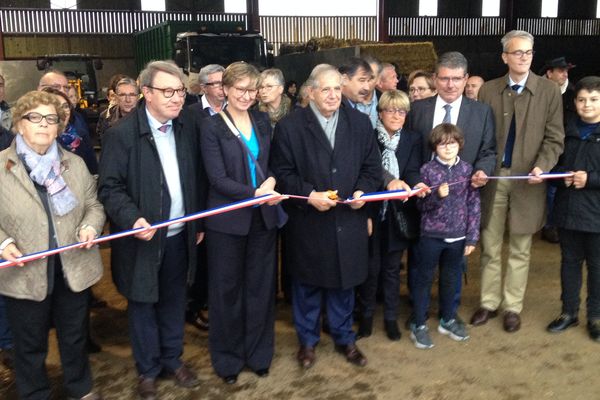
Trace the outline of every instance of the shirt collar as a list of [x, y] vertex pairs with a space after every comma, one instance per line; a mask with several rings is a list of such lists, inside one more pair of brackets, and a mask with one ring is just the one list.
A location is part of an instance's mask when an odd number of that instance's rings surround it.
[[164, 133], [159, 130], [160, 127], [164, 125], [168, 125], [172, 128], [172, 120], [167, 120], [164, 124], [160, 122], [153, 117], [149, 111], [147, 107], [146, 107], [145, 111], [148, 119], [148, 122], [154, 133], [155, 132], [159, 132], [157, 133], [162, 134]]
[[521, 81], [517, 82], [513, 81], [509, 73], [508, 77], [509, 81], [509, 86], [511, 86], [511, 87], [516, 84], [520, 85], [523, 89], [525, 86], [529, 75], [529, 71], [526, 76]]
[[447, 103], [451, 106], [453, 110], [459, 110], [462, 102], [463, 96], [464, 95], [460, 95], [454, 102], [450, 103], [445, 102], [438, 94], [436, 97], [436, 102], [435, 107], [438, 108], [443, 108]]
[[[202, 107], [204, 110], [208, 109], [209, 113], [212, 115], [216, 114], [215, 110], [212, 107], [208, 101], [205, 94], [201, 97], [201, 101]], [[227, 102], [225, 99], [220, 110], [222, 110], [226, 107], [227, 103]]]

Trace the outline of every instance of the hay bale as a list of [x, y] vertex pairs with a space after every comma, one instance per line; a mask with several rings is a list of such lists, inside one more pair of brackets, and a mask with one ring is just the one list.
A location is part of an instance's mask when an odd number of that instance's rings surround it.
[[407, 74], [416, 69], [421, 69], [433, 71], [437, 60], [437, 56], [432, 42], [396, 42], [398, 43], [380, 44], [364, 44], [360, 45], [361, 50], [361, 54], [368, 54], [376, 58], [382, 62], [387, 62], [395, 64], [398, 68], [398, 72]]

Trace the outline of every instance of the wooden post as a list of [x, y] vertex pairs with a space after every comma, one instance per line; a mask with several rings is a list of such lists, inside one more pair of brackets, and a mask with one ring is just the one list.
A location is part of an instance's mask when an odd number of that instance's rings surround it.
[[247, 21], [248, 30], [252, 32], [260, 32], [259, 4], [259, 0], [246, 0], [247, 8]]
[[0, 30], [0, 61], [5, 59], [4, 52], [4, 40], [2, 32]]
[[379, 0], [378, 3], [378, 12], [377, 10], [378, 26], [379, 30], [378, 35], [378, 41], [381, 42], [385, 42], [385, 43], [389, 42], [388, 27], [388, 16], [386, 12], [385, 0]]

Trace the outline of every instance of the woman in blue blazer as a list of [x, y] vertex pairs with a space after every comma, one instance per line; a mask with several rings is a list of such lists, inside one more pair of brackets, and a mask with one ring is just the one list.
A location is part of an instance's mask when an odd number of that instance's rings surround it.
[[[229, 384], [235, 383], [240, 372], [247, 367], [262, 377], [268, 374], [274, 350], [274, 320], [276, 241], [277, 209], [274, 201], [260, 206], [246, 208], [210, 217], [206, 221], [209, 286], [209, 317], [211, 325], [209, 333], [209, 347], [214, 371]], [[209, 183], [207, 207], [212, 208], [249, 198], [269, 194], [277, 194], [274, 190], [276, 180], [268, 169], [269, 152], [272, 129], [267, 114], [249, 109], [255, 102], [259, 73], [252, 65], [242, 62], [237, 62], [230, 65], [225, 71], [222, 79], [228, 103], [226, 111], [203, 120], [201, 139], [201, 148]]]

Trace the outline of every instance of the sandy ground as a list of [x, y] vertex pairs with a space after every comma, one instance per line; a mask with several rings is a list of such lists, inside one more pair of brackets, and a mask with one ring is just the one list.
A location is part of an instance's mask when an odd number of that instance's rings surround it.
[[[557, 335], [546, 334], [545, 327], [560, 312], [559, 247], [536, 239], [532, 251], [532, 262], [525, 307], [522, 314], [523, 326], [519, 332], [510, 335], [503, 331], [501, 318], [492, 319], [486, 326], [470, 328], [471, 340], [459, 344], [436, 333], [437, 321], [429, 321], [435, 348], [428, 350], [417, 350], [404, 330], [400, 342], [390, 342], [383, 331], [381, 309], [377, 314], [373, 335], [357, 343], [369, 358], [369, 365], [363, 369], [347, 364], [340, 355], [334, 352], [332, 340], [325, 334], [317, 350], [317, 362], [311, 370], [303, 371], [296, 364], [297, 341], [291, 320], [291, 308], [285, 304], [278, 304], [276, 330], [276, 353], [269, 377], [259, 378], [251, 372], [242, 372], [236, 385], [226, 386], [212, 371], [207, 349], [207, 333], [187, 326], [184, 360], [199, 372], [202, 385], [194, 390], [179, 389], [166, 380], [159, 383], [160, 399], [359, 399], [363, 400], [386, 399], [484, 399], [495, 400], [546, 399], [600, 399], [600, 380], [597, 375], [600, 362], [600, 344], [589, 340], [584, 324]], [[94, 292], [109, 303], [109, 307], [95, 311], [92, 322], [94, 335], [103, 348], [103, 352], [90, 356], [97, 389], [101, 391], [106, 399], [135, 399], [136, 374], [128, 341], [124, 299], [115, 292], [108, 272]], [[479, 253], [469, 259], [469, 281], [464, 290], [460, 315], [467, 320], [478, 306], [479, 294]], [[51, 350], [48, 360], [48, 370], [56, 388], [55, 399], [63, 399], [64, 395], [60, 388], [61, 375], [55, 340], [51, 335]], [[0, 399], [16, 399], [12, 374], [0, 366]], [[407, 318], [406, 296], [402, 296], [401, 323]], [[585, 321], [584, 309], [580, 314], [581, 321]], [[105, 261], [109, 250], [103, 250]]]

